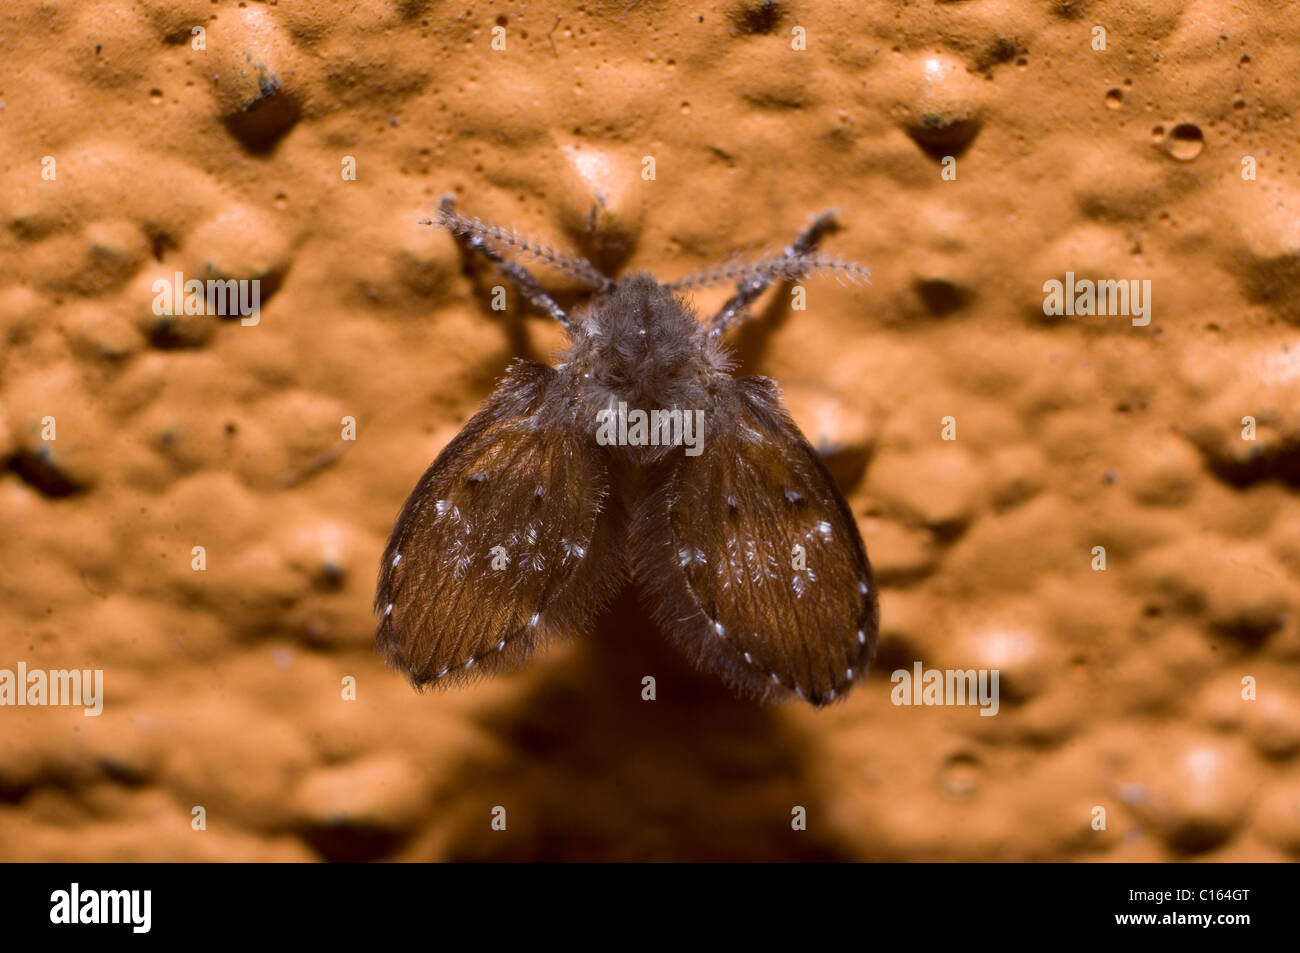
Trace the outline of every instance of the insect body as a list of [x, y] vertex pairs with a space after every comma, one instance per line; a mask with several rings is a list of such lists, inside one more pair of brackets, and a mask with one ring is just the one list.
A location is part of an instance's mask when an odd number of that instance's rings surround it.
[[[570, 343], [557, 366], [517, 360], [490, 398], [427, 470], [402, 509], [382, 559], [376, 599], [378, 649], [419, 686], [515, 668], [550, 634], [581, 632], [629, 580], [667, 635], [701, 669], [715, 673], [739, 693], [767, 700], [796, 696], [819, 706], [831, 702], [864, 676], [875, 650], [879, 617], [872, 574], [854, 518], [821, 460], [788, 415], [774, 381], [760, 377], [734, 378], [722, 334], [773, 279], [793, 279], [819, 268], [860, 277], [861, 267], [813, 254], [833, 217], [820, 216], [780, 257], [664, 286], [644, 272], [614, 282], [583, 260], [568, 258], [456, 212], [445, 198], [436, 220], [499, 265], [533, 302], [565, 325]], [[526, 253], [591, 284], [598, 294], [586, 312], [570, 318], [520, 265], [501, 256], [505, 247]], [[677, 291], [726, 278], [739, 279], [739, 289], [711, 322], [701, 322]]]

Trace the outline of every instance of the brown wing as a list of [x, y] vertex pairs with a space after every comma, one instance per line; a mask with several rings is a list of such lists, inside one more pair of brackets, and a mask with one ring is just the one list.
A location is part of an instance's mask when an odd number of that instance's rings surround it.
[[787, 414], [775, 383], [761, 377], [728, 381], [711, 413], [701, 455], [679, 458], [661, 490], [638, 510], [631, 538], [640, 541], [635, 564], [636, 578], [651, 596], [660, 622], [701, 668], [715, 672], [740, 691], [763, 698], [780, 698], [791, 692], [818, 705], [832, 701], [865, 675], [877, 642], [878, 612], [872, 574], [854, 518], [824, 465]]
[[609, 481], [599, 449], [573, 423], [568, 380], [552, 367], [532, 362], [516, 362], [489, 400], [427, 470], [404, 506], [382, 558], [375, 605], [379, 618], [376, 648], [418, 685], [513, 667], [523, 662], [546, 633], [570, 631], [586, 622], [607, 600], [621, 580], [613, 537], [617, 527], [605, 509]]

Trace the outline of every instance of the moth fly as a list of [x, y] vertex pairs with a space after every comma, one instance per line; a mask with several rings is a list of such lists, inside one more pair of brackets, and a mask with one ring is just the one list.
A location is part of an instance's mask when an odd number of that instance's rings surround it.
[[[763, 377], [735, 378], [722, 334], [748, 315], [748, 306], [771, 284], [824, 270], [855, 280], [867, 276], [862, 266], [815, 254], [823, 237], [834, 227], [833, 211], [819, 216], [776, 258], [722, 267], [665, 285], [643, 272], [613, 281], [590, 264], [456, 212], [447, 196], [433, 221], [498, 266], [531, 302], [565, 327], [569, 343], [556, 366], [517, 360], [482, 407], [429, 467], [402, 508], [383, 555], [376, 594], [377, 649], [419, 687], [517, 668], [552, 634], [581, 633], [628, 581], [674, 644], [699, 668], [717, 675], [739, 694], [770, 701], [796, 696], [820, 707], [840, 697], [866, 674], [877, 644], [878, 607], [871, 569], [853, 516], [820, 458], [791, 420], [775, 382]], [[570, 317], [508, 252], [531, 258], [581, 281], [595, 291], [590, 306]], [[702, 323], [679, 292], [732, 281], [738, 288], [711, 320]]]

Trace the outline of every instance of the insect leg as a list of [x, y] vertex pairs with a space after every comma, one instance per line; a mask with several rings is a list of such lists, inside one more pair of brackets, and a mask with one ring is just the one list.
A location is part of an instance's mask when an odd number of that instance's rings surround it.
[[[770, 274], [746, 278], [740, 282], [735, 293], [712, 320], [710, 335], [716, 337], [740, 320], [747, 308], [774, 280]], [[831, 209], [821, 214], [783, 251], [782, 258], [789, 259], [807, 256], [815, 250], [824, 236], [835, 227], [835, 211]]]
[[[523, 266], [507, 260], [480, 235], [471, 232], [458, 235], [470, 249], [475, 250], [494, 263], [513, 282], [532, 304], [545, 311], [567, 329], [570, 325], [571, 319], [563, 309], [551, 298], [541, 286]], [[452, 215], [453, 198], [446, 195], [439, 203], [439, 212], [448, 215]]]

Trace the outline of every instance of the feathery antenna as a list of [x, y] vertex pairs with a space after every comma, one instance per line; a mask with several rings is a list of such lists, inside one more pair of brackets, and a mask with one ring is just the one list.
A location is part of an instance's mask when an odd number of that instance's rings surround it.
[[854, 284], [869, 280], [870, 270], [856, 263], [833, 257], [810, 255], [782, 256], [757, 261], [728, 263], [668, 283], [664, 286], [673, 291], [691, 290], [726, 283], [741, 284], [756, 280], [766, 282], [796, 280], [811, 274], [833, 274]]
[[609, 291], [615, 283], [584, 258], [566, 255], [550, 247], [519, 235], [514, 229], [493, 225], [474, 217], [463, 216], [451, 210], [450, 203], [445, 198], [439, 207], [436, 219], [423, 219], [420, 224], [438, 224], [460, 237], [475, 238], [498, 249], [508, 248], [570, 276], [599, 291]]

